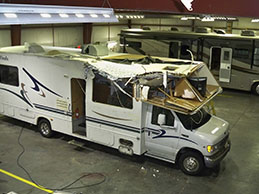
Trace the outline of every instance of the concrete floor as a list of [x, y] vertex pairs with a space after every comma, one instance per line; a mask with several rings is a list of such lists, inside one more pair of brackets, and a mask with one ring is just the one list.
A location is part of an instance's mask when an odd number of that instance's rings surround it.
[[[7, 117], [0, 117], [0, 168], [29, 180], [29, 179], [22, 169], [17, 166], [17, 158], [22, 149], [17, 142], [20, 131], [24, 127], [21, 139], [26, 151], [20, 160], [20, 162], [37, 182], [42, 185], [49, 188], [60, 188], [70, 183], [81, 176], [88, 173], [102, 173], [106, 178], [105, 182], [95, 186], [69, 190], [79, 193], [112, 194], [141, 194], [145, 193], [152, 194], [162, 193], [175, 194], [206, 194], [210, 193], [215, 194], [258, 194], [259, 188], [259, 97], [245, 92], [226, 90], [223, 94], [217, 97], [214, 101], [217, 115], [228, 121], [231, 127], [232, 150], [222, 162], [219, 168], [205, 170], [201, 176], [195, 177], [185, 175], [174, 165], [157, 160], [145, 157], [135, 157], [131, 158], [120, 154], [115, 150], [91, 143], [86, 143], [85, 149], [79, 149], [74, 146], [67, 143], [70, 137], [59, 135], [50, 139], [43, 138], [38, 132], [35, 132], [35, 127]], [[4, 174], [0, 173], [0, 194], [12, 191], [21, 194], [40, 194], [45, 192], [10, 177]], [[72, 187], [82, 186], [96, 183], [102, 181], [104, 177], [99, 174], [91, 174], [93, 175], [83, 178]]]

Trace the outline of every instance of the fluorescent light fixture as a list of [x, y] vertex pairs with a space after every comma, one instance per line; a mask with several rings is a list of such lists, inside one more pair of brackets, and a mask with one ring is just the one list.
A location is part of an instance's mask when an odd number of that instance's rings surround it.
[[209, 16], [204, 16], [206, 17], [203, 17], [201, 21], [204, 22], [211, 22], [216, 20], [214, 18]]
[[4, 13], [4, 16], [8, 18], [17, 18], [17, 15], [14, 13]]
[[188, 17], [181, 17], [181, 20], [185, 21], [188, 20]]
[[41, 15], [40, 13], [41, 17], [46, 18], [51, 18], [51, 15], [47, 13], [41, 13]]
[[254, 23], [259, 22], [259, 19], [253, 19], [250, 21]]
[[238, 18], [232, 17], [227, 17], [227, 20], [236, 21], [237, 19]]
[[106, 18], [110, 18], [110, 15], [106, 14], [104, 14], [102, 15]]
[[70, 16], [68, 14], [64, 13], [60, 13], [59, 16], [63, 18], [68, 18]]
[[84, 15], [79, 13], [76, 13], [75, 16], [79, 18], [84, 18]]
[[14, 4], [8, 3], [10, 4], [0, 3], [0, 25], [4, 25], [27, 24], [40, 24], [71, 23], [95, 23], [99, 22], [103, 23], [107, 22], [111, 23], [112, 22], [118, 22], [118, 20], [115, 16], [112, 8], [104, 8], [88, 7], [66, 6], [37, 5], [27, 4]]
[[96, 14], [90, 14], [91, 17], [96, 18], [99, 16]]
[[142, 15], [117, 15], [115, 16], [119, 19], [140, 19], [145, 17]]

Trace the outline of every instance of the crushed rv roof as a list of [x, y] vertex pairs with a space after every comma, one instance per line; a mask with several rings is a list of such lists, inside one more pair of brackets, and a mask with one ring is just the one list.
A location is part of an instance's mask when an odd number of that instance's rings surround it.
[[[0, 52], [11, 53], [21, 53], [46, 57], [60, 58], [64, 60], [79, 61], [83, 63], [85, 67], [86, 78], [90, 72], [93, 73], [97, 73], [111, 80], [117, 88], [126, 95], [130, 96], [138, 101], [142, 101], [148, 103], [168, 109], [172, 109], [185, 114], [191, 114], [196, 112], [222, 90], [212, 75], [204, 62], [199, 62], [187, 60], [183, 60], [168, 58], [139, 55], [134, 55], [122, 53], [114, 53], [104, 56], [92, 56], [80, 53], [79, 50], [56, 47], [41, 47], [38, 45], [33, 44], [24, 46], [4, 48], [0, 49]], [[119, 86], [116, 82], [117, 80], [125, 82], [125, 86], [131, 83], [134, 89], [133, 95], [130, 95]]]
[[[104, 57], [96, 59], [86, 58], [81, 56], [77, 57], [73, 57], [73, 60], [76, 60], [84, 62], [87, 68], [91, 68], [105, 75], [112, 80], [116, 80], [120, 78], [130, 78], [142, 75], [147, 74], [167, 72], [175, 76], [187, 76], [193, 72], [197, 69], [202, 66], [202, 62], [190, 63], [188, 64], [184, 61], [173, 59], [167, 59], [166, 61], [160, 58], [160, 63], [156, 62], [147, 64], [143, 64], [139, 61], [145, 59], [146, 56], [136, 55], [123, 54], [121, 55]], [[124, 62], [129, 60], [133, 61], [129, 64]]]

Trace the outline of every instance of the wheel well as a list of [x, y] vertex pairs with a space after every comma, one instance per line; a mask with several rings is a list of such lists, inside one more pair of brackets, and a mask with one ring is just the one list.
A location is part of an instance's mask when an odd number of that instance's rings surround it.
[[193, 152], [197, 153], [201, 156], [203, 157], [203, 154], [199, 151], [195, 149], [186, 147], [187, 148], [182, 148], [182, 149], [178, 151], [176, 158], [175, 162], [176, 160], [176, 164], [177, 163], [180, 157], [183, 153], [189, 152]]
[[256, 92], [254, 90], [255, 88], [254, 87], [259, 84], [259, 81], [256, 80], [256, 82], [255, 80], [251, 86], [251, 91], [254, 92]]
[[259, 82], [259, 80], [256, 80], [255, 82], [254, 80], [251, 86], [252, 89], [256, 83], [257, 85]]
[[47, 120], [50, 124], [50, 122], [47, 118], [43, 117], [38, 117], [37, 122], [37, 127], [39, 123], [41, 120]]

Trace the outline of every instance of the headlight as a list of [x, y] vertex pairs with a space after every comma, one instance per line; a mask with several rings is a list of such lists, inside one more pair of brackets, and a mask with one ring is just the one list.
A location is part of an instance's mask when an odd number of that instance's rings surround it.
[[210, 153], [214, 152], [216, 150], [217, 146], [208, 145], [207, 147], [207, 151]]

